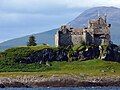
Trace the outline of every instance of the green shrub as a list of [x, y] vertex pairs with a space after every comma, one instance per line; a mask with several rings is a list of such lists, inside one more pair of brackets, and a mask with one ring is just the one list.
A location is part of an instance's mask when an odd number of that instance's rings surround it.
[[26, 47], [19, 47], [17, 48], [13, 48], [9, 49], [4, 52], [5, 53], [5, 57], [11, 57], [12, 58], [17, 56], [22, 57], [26, 57], [27, 56], [35, 50], [30, 49], [32, 48]]
[[17, 47], [8, 49], [1, 53], [0, 54], [0, 60], [5, 60], [3, 61], [7, 64], [11, 64], [15, 63], [20, 62], [23, 60], [24, 60], [24, 58], [28, 57], [30, 54], [36, 51], [41, 50], [47, 48], [53, 48], [47, 45], [40, 45], [38, 46], [32, 46], [26, 47], [28, 46], [21, 47]]
[[41, 50], [47, 48], [54, 48], [47, 45], [39, 45], [37, 46], [29, 46], [29, 48], [35, 51]]
[[77, 51], [80, 50], [80, 51], [85, 49], [86, 47], [86, 46], [82, 44], [77, 44], [79, 45], [75, 45], [72, 47], [73, 51]]
[[18, 61], [16, 61], [15, 58], [21, 58], [19, 59], [24, 58], [31, 54], [34, 50], [30, 49], [32, 48], [26, 47], [19, 47], [15, 48], [7, 49], [4, 53], [4, 62], [6, 62], [6, 64], [11, 64], [16, 62], [20, 62]]

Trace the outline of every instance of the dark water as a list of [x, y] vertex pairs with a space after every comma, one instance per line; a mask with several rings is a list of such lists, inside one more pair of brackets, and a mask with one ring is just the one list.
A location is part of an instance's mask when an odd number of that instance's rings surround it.
[[120, 90], [120, 87], [65, 87], [59, 88], [61, 87], [57, 88], [51, 88], [45, 87], [47, 88], [43, 87], [40, 87], [42, 88], [0, 88], [0, 90]]

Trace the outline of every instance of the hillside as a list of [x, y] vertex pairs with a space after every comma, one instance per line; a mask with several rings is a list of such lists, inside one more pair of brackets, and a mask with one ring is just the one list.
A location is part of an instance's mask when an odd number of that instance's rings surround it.
[[[120, 28], [120, 8], [112, 7], [96, 7], [89, 9], [80, 14], [79, 16], [70, 22], [68, 24], [74, 27], [82, 27], [87, 24], [88, 20], [91, 19], [97, 18], [98, 14], [98, 11], [100, 15], [104, 15], [105, 13], [107, 14], [107, 18], [109, 23], [112, 24], [111, 32], [112, 40], [114, 43], [119, 44], [120, 44], [120, 40], [117, 38], [120, 38], [120, 34], [119, 36], [120, 32], [119, 30]], [[37, 42], [38, 44], [43, 43], [47, 43], [51, 45], [54, 45], [54, 34], [56, 33], [57, 29], [53, 29], [55, 30], [52, 30], [42, 33], [35, 34], [35, 36], [37, 40]], [[29, 36], [25, 36], [25, 37], [18, 38], [6, 41], [2, 43], [0, 43], [0, 50], [3, 50], [7, 48], [17, 46], [26, 45], [26, 43], [28, 39]]]
[[[36, 38], [37, 44], [46, 43], [51, 44], [49, 45], [54, 45], [54, 34], [55, 34], [57, 29], [54, 29], [46, 32], [34, 34], [34, 35]], [[26, 36], [20, 38], [17, 38], [3, 42], [4, 43], [0, 43], [0, 50], [2, 51], [6, 49], [11, 47], [22, 46], [26, 45], [29, 37], [30, 35]]]
[[[14, 77], [27, 75], [34, 76], [39, 76], [43, 75], [44, 77], [48, 76], [47, 77], [54, 75], [60, 76], [65, 74], [70, 75], [80, 75], [82, 77], [83, 74], [85, 76], [83, 77], [90, 76], [104, 76], [102, 75], [108, 76], [112, 76], [114, 74], [115, 76], [119, 76], [120, 72], [120, 63], [114, 62], [109, 62], [97, 59], [92, 59], [94, 60], [82, 61], [83, 62], [78, 61], [74, 61], [70, 63], [65, 61], [63, 62], [51, 62], [52, 66], [51, 67], [43, 65], [37, 63], [27, 64], [20, 64], [16, 65], [18, 64], [12, 66], [8, 65], [0, 67], [0, 72], [1, 70], [0, 77], [10, 77], [14, 76]], [[1, 71], [8, 71], [7, 74]], [[10, 73], [10, 71], [12, 72], [14, 73]], [[23, 72], [18, 72], [21, 71]], [[30, 73], [31, 72], [33, 73]]]
[[[111, 52], [109, 48], [107, 50], [104, 45], [103, 54], [105, 54], [104, 52], [108, 52], [110, 53], [106, 53], [105, 57], [106, 58], [102, 60], [98, 59], [101, 54], [97, 52], [99, 52], [99, 51], [95, 45], [91, 50], [90, 48], [92, 47], [90, 46], [77, 45], [70, 48], [69, 50], [64, 48], [59, 48], [51, 47], [46, 45], [42, 45], [38, 46], [22, 47], [21, 47], [19, 47], [8, 49], [1, 53], [0, 54], [0, 72], [18, 72], [20, 71], [25, 72], [37, 72], [40, 74], [37, 75], [39, 75], [43, 74], [45, 76], [50, 76], [54, 74], [73, 74], [78, 75], [82, 74], [92, 76], [101, 76], [105, 74], [108, 76], [111, 76], [114, 72], [114, 75], [119, 75], [120, 73], [120, 57], [119, 57], [117, 61], [117, 57], [117, 53], [115, 49], [113, 46], [111, 47], [110, 48], [114, 48]], [[8, 76], [7, 73], [5, 76], [9, 77]], [[88, 48], [88, 51], [85, 50]], [[91, 53], [91, 52], [95, 52], [96, 53]], [[120, 54], [119, 52], [118, 55], [120, 56]], [[0, 77], [1, 77], [1, 73], [0, 73]], [[41, 72], [41, 74], [40, 73], [39, 72]]]
[[19, 88], [22, 87], [33, 88], [46, 87], [48, 88], [46, 89], [51, 89], [47, 87], [83, 87], [81, 88], [85, 87], [92, 87], [93, 90], [93, 86], [98, 87], [107, 87], [109, 86], [111, 90], [111, 87], [119, 87], [120, 85], [120, 76], [119, 78], [120, 72], [120, 63], [112, 62], [107, 62], [100, 60], [90, 60], [88, 61], [82, 61], [84, 62], [75, 61], [70, 63], [68, 62], [51, 62], [52, 66], [50, 67], [43, 65], [37, 64], [39, 63], [27, 64], [28, 65], [24, 64], [14, 65], [12, 66], [0, 67], [0, 71], [1, 69], [1, 68], [5, 71], [5, 70], [9, 69], [9, 71], [13, 70], [11, 71], [13, 72], [2, 72], [0, 74], [0, 80], [1, 82], [0, 87], [2, 88], [15, 87]]

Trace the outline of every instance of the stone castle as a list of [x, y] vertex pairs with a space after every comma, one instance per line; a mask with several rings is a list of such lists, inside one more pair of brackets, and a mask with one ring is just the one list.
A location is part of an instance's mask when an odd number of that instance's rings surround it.
[[105, 16], [101, 17], [103, 16], [100, 16], [96, 19], [89, 20], [88, 22], [88, 26], [83, 28], [71, 28], [71, 27], [66, 25], [62, 26], [61, 27], [57, 32], [55, 35], [55, 45], [58, 46], [63, 46], [74, 45], [82, 43], [84, 43], [88, 45], [109, 45], [111, 41], [110, 34], [110, 30], [111, 24], [108, 24], [106, 18], [106, 14]]

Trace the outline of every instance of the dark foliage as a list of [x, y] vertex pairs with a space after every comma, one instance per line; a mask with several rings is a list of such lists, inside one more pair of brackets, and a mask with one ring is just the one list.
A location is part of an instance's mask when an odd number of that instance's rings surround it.
[[48, 62], [55, 61], [67, 61], [68, 60], [67, 56], [67, 52], [63, 50], [55, 50], [49, 48], [41, 50], [31, 53], [32, 54], [27, 57], [22, 59], [25, 59], [23, 61], [27, 63], [36, 63], [34, 62], [44, 63], [48, 61]]
[[35, 37], [33, 35], [29, 37], [29, 42], [28, 40], [27, 46], [36, 46], [37, 45], [36, 42]]

